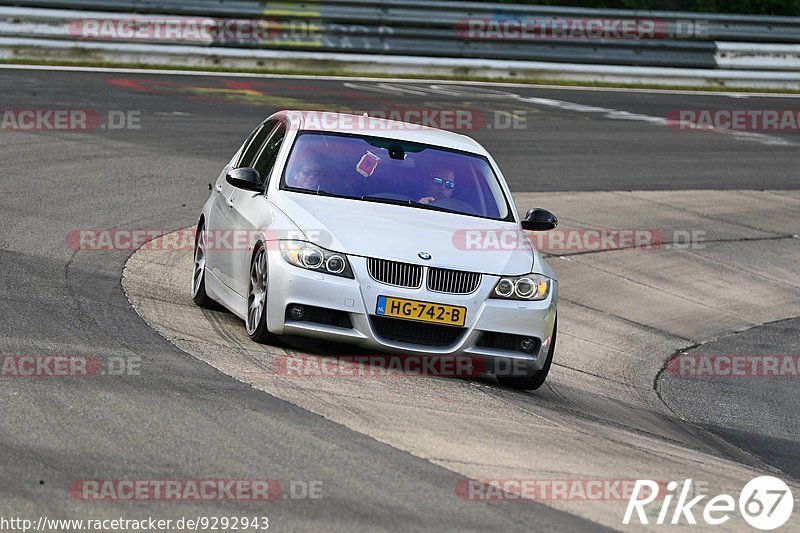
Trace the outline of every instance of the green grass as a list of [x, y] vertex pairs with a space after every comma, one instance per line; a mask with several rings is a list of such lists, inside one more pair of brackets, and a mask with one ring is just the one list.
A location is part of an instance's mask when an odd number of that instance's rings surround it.
[[568, 87], [612, 88], [631, 89], [649, 89], [681, 91], [780, 94], [800, 94], [800, 89], [765, 88], [753, 87], [730, 87], [722, 85], [669, 85], [649, 83], [622, 83], [562, 80], [542, 78], [508, 77], [503, 78], [466, 75], [433, 75], [395, 74], [365, 74], [352, 71], [333, 70], [329, 71], [325, 70], [247, 69], [233, 68], [154, 65], [143, 63], [127, 64], [89, 60], [79, 61], [56, 61], [40, 59], [0, 60], [0, 64], [95, 67], [104, 68], [133, 68], [157, 70], [176, 70], [194, 72], [216, 72], [238, 74], [307, 75], [322, 76], [347, 76], [377, 78], [431, 79], [459, 81], [499, 82], [535, 85], [548, 85]]

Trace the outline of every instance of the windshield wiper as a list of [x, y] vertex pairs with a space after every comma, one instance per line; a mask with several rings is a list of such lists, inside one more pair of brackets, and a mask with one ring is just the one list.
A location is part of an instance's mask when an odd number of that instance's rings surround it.
[[293, 192], [297, 192], [316, 195], [321, 196], [341, 198], [349, 198], [351, 197], [337, 195], [326, 191], [321, 189], [310, 189], [295, 187], [287, 186], [282, 190], [287, 190]]
[[384, 203], [396, 205], [410, 206], [423, 205], [413, 200], [405, 200], [393, 198], [389, 198], [377, 196], [363, 196], [360, 198], [362, 201], [366, 201], [380, 203]]
[[360, 199], [364, 201], [397, 205], [406, 206], [425, 209], [458, 214], [466, 214], [459, 211], [438, 206], [429, 204], [427, 204], [412, 200], [406, 200], [376, 196], [362, 196]]
[[340, 196], [321, 189], [312, 190], [314, 189], [308, 191], [314, 194], [319, 196], [336, 197], [340, 197]]

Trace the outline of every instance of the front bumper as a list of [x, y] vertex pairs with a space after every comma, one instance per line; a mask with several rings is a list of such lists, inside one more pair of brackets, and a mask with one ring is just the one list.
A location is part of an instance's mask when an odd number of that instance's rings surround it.
[[[488, 298], [499, 277], [484, 275], [477, 291], [468, 295], [443, 294], [430, 291], [423, 285], [420, 289], [399, 288], [377, 282], [368, 274], [366, 258], [348, 256], [356, 279], [348, 279], [306, 270], [287, 264], [275, 249], [269, 252], [269, 277], [267, 301], [267, 328], [276, 335], [309, 337], [331, 342], [355, 344], [363, 348], [404, 355], [443, 356], [467, 356], [481, 361], [489, 374], [529, 375], [543, 369], [550, 346], [556, 315], [558, 283], [554, 281], [548, 299], [536, 302], [510, 301]], [[448, 346], [435, 346], [389, 339], [381, 335], [375, 323], [375, 312], [378, 295], [467, 307], [466, 325]], [[286, 313], [287, 307], [294, 304], [348, 313], [352, 327], [338, 327], [315, 322], [293, 320]], [[536, 340], [536, 348], [531, 353], [488, 346], [480, 340], [488, 333], [530, 337]]]

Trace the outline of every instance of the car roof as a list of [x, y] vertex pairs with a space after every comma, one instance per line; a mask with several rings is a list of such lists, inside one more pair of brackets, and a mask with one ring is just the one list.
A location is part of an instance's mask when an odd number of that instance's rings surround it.
[[314, 131], [337, 132], [401, 140], [464, 151], [482, 155], [488, 155], [485, 149], [478, 143], [468, 136], [440, 129], [398, 121], [352, 114], [316, 111], [283, 111], [278, 114], [283, 115], [289, 120], [291, 127], [301, 131]]

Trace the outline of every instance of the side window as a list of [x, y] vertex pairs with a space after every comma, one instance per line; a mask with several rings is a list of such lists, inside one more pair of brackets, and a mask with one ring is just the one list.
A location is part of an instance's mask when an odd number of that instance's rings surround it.
[[266, 183], [275, 164], [277, 157], [286, 134], [286, 127], [283, 123], [279, 123], [259, 155], [253, 167], [259, 172], [263, 183]]
[[244, 150], [242, 157], [241, 157], [237, 166], [241, 168], [252, 168], [253, 164], [260, 149], [275, 126], [275, 121], [268, 121], [263, 125], [248, 139], [248, 143]]

